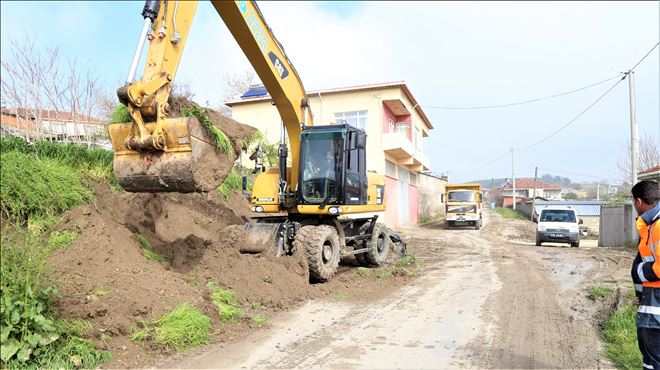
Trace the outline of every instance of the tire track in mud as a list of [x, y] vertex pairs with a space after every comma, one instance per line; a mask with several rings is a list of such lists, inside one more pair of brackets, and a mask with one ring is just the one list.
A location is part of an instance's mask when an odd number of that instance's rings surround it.
[[[582, 319], [569, 308], [569, 303], [559, 284], [550, 277], [549, 271], [531, 258], [521, 247], [495, 237], [495, 231], [503, 221], [492, 216], [487, 238], [492, 246], [498, 276], [503, 288], [487, 300], [492, 303], [486, 307], [486, 315], [496, 320], [495, 329], [490, 340], [481, 337], [466, 348], [466, 357], [471, 357], [470, 366], [494, 368], [603, 368], [611, 365], [601, 357], [599, 334], [590, 321]], [[559, 248], [555, 253], [563, 253]]]
[[[489, 248], [474, 248], [473, 239], [458, 233], [450, 240], [433, 238], [433, 232], [415, 236], [427, 244], [423, 254], [427, 255], [425, 273], [411, 284], [383, 299], [364, 305], [323, 301], [311, 302], [300, 309], [286, 314], [274, 321], [270, 330], [252, 335], [245, 340], [220, 349], [211, 349], [174, 366], [185, 368], [366, 368], [448, 368], [458, 350], [474, 339], [489, 323], [481, 321], [481, 311], [490, 292], [482, 290], [476, 294], [482, 281], [490, 281], [492, 290], [499, 288]], [[442, 244], [443, 252], [439, 253], [439, 244]]]

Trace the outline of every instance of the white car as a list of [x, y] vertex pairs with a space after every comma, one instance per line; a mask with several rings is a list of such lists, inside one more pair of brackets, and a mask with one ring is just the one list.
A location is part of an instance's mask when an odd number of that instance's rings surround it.
[[580, 239], [580, 234], [579, 225], [583, 223], [582, 219], [578, 219], [574, 209], [568, 206], [551, 205], [542, 209], [537, 221], [536, 236], [536, 246], [540, 246], [544, 242], [568, 243], [573, 247], [579, 247]]

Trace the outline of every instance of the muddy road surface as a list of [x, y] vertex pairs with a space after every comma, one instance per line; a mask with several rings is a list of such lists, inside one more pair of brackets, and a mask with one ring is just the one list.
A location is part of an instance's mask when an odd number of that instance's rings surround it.
[[604, 284], [613, 288], [617, 297], [629, 287], [627, 280], [628, 267], [633, 255], [631, 250], [596, 248], [595, 243], [583, 242], [581, 249], [558, 245], [533, 246], [533, 223], [505, 220], [489, 212], [482, 230], [446, 230], [438, 223], [404, 230], [410, 238], [409, 247], [422, 265], [418, 277], [405, 286], [384, 297], [368, 302], [313, 300], [295, 310], [280, 314], [269, 323], [266, 329], [253, 332], [236, 342], [209, 346], [173, 358], [155, 367], [200, 368], [522, 368], [611, 368], [612, 364], [603, 356], [598, 326], [615, 298], [592, 301], [586, 296], [589, 288]]

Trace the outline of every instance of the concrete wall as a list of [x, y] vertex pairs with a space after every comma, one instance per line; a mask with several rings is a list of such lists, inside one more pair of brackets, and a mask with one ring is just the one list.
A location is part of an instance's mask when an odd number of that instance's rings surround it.
[[590, 232], [590, 233], [595, 234], [599, 233], [600, 227], [600, 216], [578, 216], [579, 218], [583, 220], [583, 225], [579, 225], [583, 228], [588, 228]]
[[616, 207], [601, 207], [601, 213], [599, 229], [599, 246], [604, 247], [616, 247], [625, 245], [627, 242], [636, 241], [636, 231], [634, 227], [634, 221], [635, 213], [631, 205]]
[[445, 204], [443, 201], [447, 181], [441, 179], [437, 177], [421, 173], [418, 175], [419, 201], [419, 217], [430, 218], [437, 218], [445, 215]]

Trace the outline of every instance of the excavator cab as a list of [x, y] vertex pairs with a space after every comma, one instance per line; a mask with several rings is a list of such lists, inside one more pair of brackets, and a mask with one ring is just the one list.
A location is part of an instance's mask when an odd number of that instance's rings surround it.
[[331, 125], [327, 126], [316, 126], [303, 129], [301, 136], [301, 148], [299, 166], [299, 183], [297, 195], [298, 204], [311, 205], [318, 205], [322, 208], [327, 205], [342, 204], [366, 204], [368, 185], [366, 173], [366, 136], [365, 132], [349, 125]]

